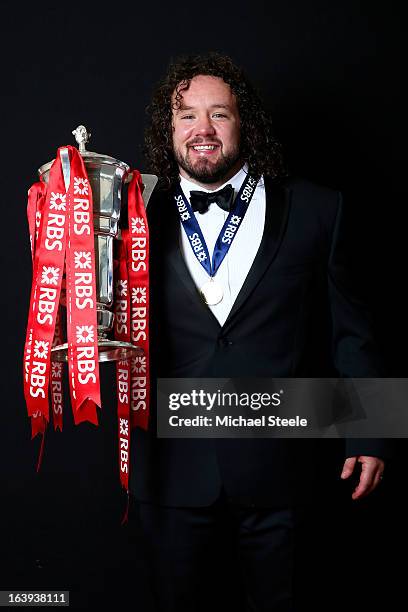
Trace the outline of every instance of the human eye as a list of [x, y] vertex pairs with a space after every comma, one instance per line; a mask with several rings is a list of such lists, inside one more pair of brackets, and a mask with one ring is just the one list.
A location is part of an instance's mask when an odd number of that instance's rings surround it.
[[185, 120], [189, 120], [194, 118], [194, 116], [190, 114], [185, 114], [180, 117], [180, 119]]
[[215, 113], [213, 115], [214, 118], [227, 118], [227, 115], [223, 113], [219, 112]]

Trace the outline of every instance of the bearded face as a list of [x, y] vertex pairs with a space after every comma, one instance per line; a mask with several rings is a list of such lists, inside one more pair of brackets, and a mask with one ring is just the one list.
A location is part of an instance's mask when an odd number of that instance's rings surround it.
[[206, 185], [222, 184], [237, 172], [241, 165], [240, 156], [240, 119], [236, 99], [229, 86], [221, 78], [204, 75], [199, 75], [192, 79], [188, 88], [180, 92], [182, 97], [180, 107], [173, 110], [173, 146], [175, 158], [178, 164], [181, 175]]

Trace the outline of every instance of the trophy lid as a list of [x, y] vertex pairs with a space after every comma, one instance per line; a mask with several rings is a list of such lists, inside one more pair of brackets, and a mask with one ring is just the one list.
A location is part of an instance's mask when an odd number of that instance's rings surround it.
[[[78, 147], [80, 153], [86, 163], [94, 163], [99, 166], [103, 164], [113, 165], [119, 167], [125, 171], [129, 171], [129, 166], [125, 163], [110, 156], [86, 150], [85, 146], [92, 134], [83, 125], [79, 125], [72, 133], [75, 137]], [[48, 173], [54, 161], [54, 159], [40, 167], [38, 170], [39, 175], [41, 176]]]

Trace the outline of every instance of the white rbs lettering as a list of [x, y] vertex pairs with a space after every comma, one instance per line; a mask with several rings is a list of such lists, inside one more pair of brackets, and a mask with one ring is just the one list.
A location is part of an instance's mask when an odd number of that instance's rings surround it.
[[146, 396], [147, 392], [146, 385], [146, 377], [138, 377], [132, 380], [132, 389], [131, 393], [132, 403], [131, 408], [133, 411], [144, 410], [146, 409]]
[[135, 307], [135, 305], [132, 309], [131, 334], [133, 342], [137, 342], [141, 340], [145, 341], [147, 336], [146, 335], [146, 321], [147, 311], [146, 307]]
[[222, 238], [222, 242], [227, 244], [231, 244], [232, 240], [233, 237], [238, 228], [237, 226], [230, 224], [229, 223], [224, 233]]
[[47, 324], [51, 325], [53, 322], [53, 314], [55, 310], [56, 304], [55, 302], [57, 294], [57, 289], [48, 287], [40, 287], [40, 293], [38, 305], [37, 322], [42, 325]]
[[129, 391], [129, 378], [127, 369], [118, 369], [118, 389], [119, 401], [124, 404], [128, 403], [129, 399], [128, 393]]
[[61, 251], [63, 245], [62, 241], [64, 234], [65, 215], [58, 214], [49, 212], [49, 214], [46, 232], [45, 248], [48, 250], [57, 250]]
[[52, 390], [53, 410], [54, 414], [62, 414], [62, 383], [59, 381], [52, 381]]
[[115, 328], [117, 334], [127, 334], [127, 300], [116, 300], [115, 307]]
[[185, 204], [182, 196], [180, 195], [179, 195], [175, 197], [176, 202], [182, 222], [190, 219], [190, 215]]
[[128, 449], [129, 443], [127, 439], [121, 437], [120, 440], [120, 457], [121, 461], [120, 468], [122, 472], [127, 473], [128, 471], [128, 455], [129, 457]]
[[202, 250], [204, 253], [204, 248], [201, 240], [198, 234], [199, 233], [193, 233], [188, 236], [189, 239], [193, 249], [195, 253], [200, 253]]
[[256, 180], [251, 177], [250, 176], [248, 183], [245, 187], [241, 195], [241, 200], [248, 203], [254, 190], [256, 185]]
[[46, 379], [45, 375], [47, 364], [42, 362], [33, 361], [30, 378], [30, 393], [31, 397], [35, 398], [40, 397], [45, 398], [45, 390], [44, 390]]
[[94, 303], [92, 297], [92, 272], [75, 272], [75, 292], [76, 300], [75, 298], [76, 307], [82, 310], [88, 307], [93, 309]]
[[78, 379], [79, 383], [85, 385], [91, 382], [95, 384], [96, 382], [96, 377], [95, 372], [96, 368], [94, 347], [92, 346], [90, 347], [78, 347], [77, 358], [77, 365], [79, 374]]
[[91, 231], [90, 224], [90, 204], [89, 199], [78, 198], [74, 198], [74, 210], [73, 214], [74, 224], [74, 231], [76, 235], [80, 235], [85, 234], [90, 235]]
[[146, 271], [146, 237], [132, 237], [132, 247], [131, 251], [132, 257], [132, 270], [135, 272], [141, 271]]

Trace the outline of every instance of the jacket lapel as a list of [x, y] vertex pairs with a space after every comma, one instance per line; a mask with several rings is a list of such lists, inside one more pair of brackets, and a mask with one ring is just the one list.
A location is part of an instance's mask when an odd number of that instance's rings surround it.
[[166, 232], [166, 237], [164, 247], [165, 257], [167, 261], [173, 268], [176, 272], [181, 282], [204, 316], [207, 316], [218, 329], [221, 329], [219, 322], [205, 303], [198, 290], [189, 272], [182, 254], [180, 246], [180, 220], [172, 197], [170, 196], [166, 203], [168, 214], [162, 217], [162, 223], [164, 218], [166, 219], [166, 226], [161, 228], [161, 232]]
[[[272, 262], [278, 250], [286, 225], [290, 204], [290, 190], [283, 184], [271, 179], [265, 179], [266, 205], [265, 225], [262, 240], [256, 256], [246, 279], [223, 327], [225, 329], [243, 306], [260, 281]], [[180, 281], [200, 309], [204, 313], [221, 329], [219, 322], [204, 302], [197, 289], [185, 263], [181, 252], [179, 240], [180, 223], [176, 208], [170, 195], [163, 203], [160, 225], [160, 231], [165, 235], [164, 245], [167, 260], [177, 273]]]
[[249, 272], [225, 323], [224, 328], [228, 326], [231, 321], [243, 306], [246, 301], [256, 287], [271, 264], [278, 251], [285, 229], [290, 206], [290, 190], [282, 183], [269, 179], [265, 179], [266, 205], [265, 223], [263, 236], [257, 253]]

